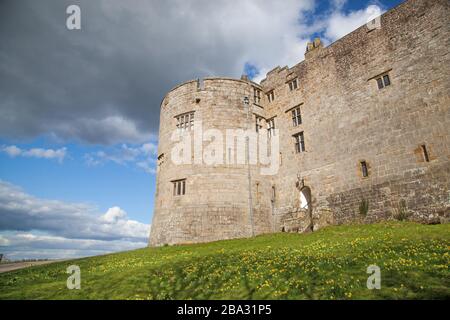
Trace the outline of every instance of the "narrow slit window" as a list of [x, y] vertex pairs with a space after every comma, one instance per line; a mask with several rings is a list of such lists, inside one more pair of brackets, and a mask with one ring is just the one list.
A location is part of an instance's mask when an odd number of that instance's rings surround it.
[[430, 161], [428, 151], [426, 145], [421, 145], [423, 156], [425, 161], [428, 162]]
[[389, 75], [384, 75], [383, 78], [384, 85], [385, 87], [390, 85], [390, 80]]
[[165, 157], [164, 153], [163, 153], [159, 155], [157, 159], [157, 163], [159, 167], [160, 166], [164, 163], [164, 157]]
[[364, 177], [368, 177], [369, 173], [368, 175], [368, 169], [366, 161], [362, 161], [360, 162], [362, 175]]
[[267, 97], [269, 102], [273, 102], [274, 100], [274, 92], [273, 90], [271, 91], [268, 93], [267, 92]]
[[295, 149], [296, 153], [300, 153], [305, 152], [305, 145], [304, 138], [304, 134], [303, 132], [297, 133], [299, 134], [294, 135], [295, 143]]

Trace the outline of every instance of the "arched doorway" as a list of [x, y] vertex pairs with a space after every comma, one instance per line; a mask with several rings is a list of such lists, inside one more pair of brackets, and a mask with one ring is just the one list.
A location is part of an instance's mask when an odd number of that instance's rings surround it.
[[312, 212], [311, 189], [307, 186], [302, 186], [300, 190], [300, 208], [304, 210], [307, 210], [310, 222], [310, 224], [308, 228], [311, 231], [313, 231], [313, 221]]

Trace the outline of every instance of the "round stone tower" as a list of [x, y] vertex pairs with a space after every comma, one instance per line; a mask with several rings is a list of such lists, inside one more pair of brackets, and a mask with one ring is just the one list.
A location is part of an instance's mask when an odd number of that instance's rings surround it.
[[[241, 80], [221, 78], [206, 78], [202, 81], [198, 80], [186, 82], [172, 89], [164, 98], [161, 104], [155, 205], [149, 244], [153, 246], [173, 244], [202, 242], [243, 237], [272, 231], [272, 213], [271, 202], [272, 182], [270, 176], [261, 176], [260, 164], [247, 161], [257, 151], [253, 147], [247, 148], [251, 140], [243, 138], [243, 130], [255, 132], [255, 122], [258, 115], [264, 110], [253, 103], [255, 89], [259, 90], [258, 85], [245, 79]], [[246, 143], [242, 149], [242, 141]]]

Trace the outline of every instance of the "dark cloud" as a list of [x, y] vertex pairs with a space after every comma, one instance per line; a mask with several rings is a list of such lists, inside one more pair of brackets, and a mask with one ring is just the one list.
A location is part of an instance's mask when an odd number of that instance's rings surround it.
[[[97, 144], [110, 144], [120, 142], [138, 143], [146, 141], [157, 134], [159, 118], [159, 104], [165, 93], [179, 82], [208, 75], [239, 76], [246, 62], [250, 61], [259, 68], [266, 69], [276, 64], [299, 60], [303, 55], [304, 48], [298, 34], [297, 20], [301, 11], [312, 7], [312, 0], [292, 0], [280, 2], [251, 1], [239, 2], [221, 0], [213, 1], [142, 1], [100, 0], [96, 1], [4, 0], [0, 2], [0, 137], [8, 139], [32, 139], [41, 135], [48, 135], [63, 141], [74, 140]], [[81, 8], [81, 30], [71, 31], [66, 29], [66, 6], [77, 3]]]

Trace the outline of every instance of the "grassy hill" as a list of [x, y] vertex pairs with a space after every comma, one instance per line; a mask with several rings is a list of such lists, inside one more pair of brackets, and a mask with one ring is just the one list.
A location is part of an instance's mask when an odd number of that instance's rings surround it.
[[[422, 225], [411, 223], [392, 222], [372, 225], [353, 225], [330, 227], [311, 234], [276, 234], [260, 236], [250, 239], [229, 240], [205, 244], [151, 248], [62, 262], [0, 274], [0, 299], [231, 299], [381, 299], [404, 298], [409, 299], [450, 298], [450, 274], [449, 270], [450, 224], [438, 225]], [[81, 268], [81, 290], [68, 290], [66, 286], [66, 268], [74, 263]], [[367, 266], [374, 264], [381, 268], [381, 290], [367, 290]]]

